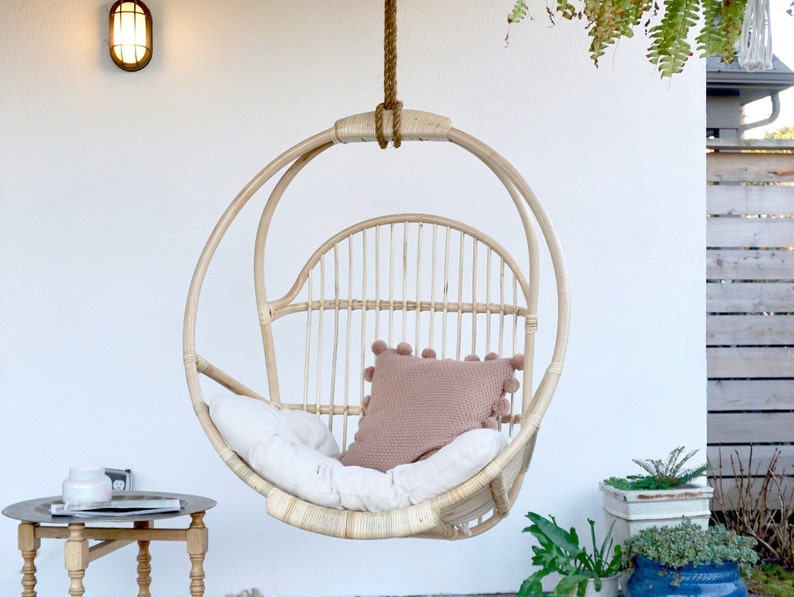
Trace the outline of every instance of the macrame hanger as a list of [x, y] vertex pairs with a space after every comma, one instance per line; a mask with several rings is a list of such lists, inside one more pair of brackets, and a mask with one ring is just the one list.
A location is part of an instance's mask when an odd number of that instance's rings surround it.
[[738, 59], [739, 65], [750, 72], [762, 70], [770, 70], [772, 66], [772, 41], [770, 7], [770, 0], [748, 0], [739, 43]]
[[397, 36], [397, 0], [385, 0], [384, 19], [384, 102], [377, 106], [375, 112], [376, 136], [381, 149], [385, 149], [388, 145], [388, 140], [383, 132], [384, 116], [384, 110], [392, 111], [392, 135], [393, 147], [398, 148], [401, 144], [401, 134], [400, 130], [402, 109], [402, 102], [397, 100], [397, 80], [396, 76], [397, 58], [396, 40]]

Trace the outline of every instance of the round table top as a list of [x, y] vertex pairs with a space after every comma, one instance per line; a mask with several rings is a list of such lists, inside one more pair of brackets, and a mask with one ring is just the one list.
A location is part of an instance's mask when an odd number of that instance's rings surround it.
[[50, 505], [62, 503], [62, 495], [33, 499], [10, 505], [2, 510], [2, 514], [10, 518], [28, 522], [41, 523], [65, 524], [78, 522], [82, 523], [115, 521], [121, 522], [147, 521], [171, 518], [206, 511], [216, 506], [216, 501], [205, 497], [185, 494], [148, 491], [128, 491], [124, 492], [113, 492], [112, 501], [151, 499], [161, 499], [172, 498], [180, 500], [181, 509], [177, 511], [141, 515], [101, 516], [80, 517], [76, 516], [53, 516], [50, 512]]

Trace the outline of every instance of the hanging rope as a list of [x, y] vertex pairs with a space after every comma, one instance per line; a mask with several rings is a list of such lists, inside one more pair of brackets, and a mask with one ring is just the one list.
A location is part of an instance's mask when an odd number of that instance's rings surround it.
[[768, 70], [772, 68], [772, 39], [770, 9], [770, 0], [748, 0], [741, 33], [738, 60], [739, 64], [748, 71]]
[[392, 111], [392, 138], [394, 147], [398, 148], [401, 144], [401, 134], [400, 130], [402, 109], [402, 102], [397, 100], [397, 79], [396, 75], [397, 61], [397, 49], [396, 45], [397, 31], [397, 0], [385, 0], [384, 21], [384, 102], [377, 106], [375, 112], [376, 136], [381, 149], [385, 149], [389, 142], [383, 132], [384, 109]]

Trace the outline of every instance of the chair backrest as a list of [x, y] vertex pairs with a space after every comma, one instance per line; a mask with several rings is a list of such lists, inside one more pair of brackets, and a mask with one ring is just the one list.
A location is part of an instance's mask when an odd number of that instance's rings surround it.
[[[270, 400], [289, 408], [297, 408], [325, 416], [345, 447], [356, 427], [349, 419], [361, 413], [361, 400], [368, 390], [363, 377], [364, 368], [374, 363], [370, 344], [379, 339], [391, 346], [408, 341], [418, 355], [424, 348], [432, 348], [439, 358], [461, 359], [473, 353], [482, 358], [490, 352], [509, 357], [521, 352], [531, 364], [535, 326], [534, 312], [528, 316], [527, 306], [536, 304], [537, 285], [532, 287], [516, 262], [500, 244], [470, 226], [442, 217], [428, 214], [396, 214], [363, 221], [336, 234], [317, 249], [299, 273], [292, 287], [283, 297], [268, 301], [265, 273], [257, 272], [260, 321], [263, 331]], [[532, 366], [526, 366], [523, 373], [522, 391], [511, 398], [511, 414], [502, 416], [505, 431], [510, 434], [524, 413], [522, 406], [531, 400]], [[292, 372], [301, 363], [302, 381], [291, 373], [285, 383], [278, 375], [278, 364], [287, 361]], [[263, 267], [265, 259], [256, 259], [256, 270]]]

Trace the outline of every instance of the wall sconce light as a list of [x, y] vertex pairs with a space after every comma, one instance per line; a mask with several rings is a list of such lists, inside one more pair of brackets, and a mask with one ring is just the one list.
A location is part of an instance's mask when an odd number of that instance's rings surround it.
[[152, 18], [150, 10], [140, 0], [117, 0], [111, 8], [109, 15], [109, 44], [110, 54], [115, 64], [120, 68], [127, 71], [133, 71], [140, 70], [148, 64], [152, 55]]

